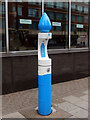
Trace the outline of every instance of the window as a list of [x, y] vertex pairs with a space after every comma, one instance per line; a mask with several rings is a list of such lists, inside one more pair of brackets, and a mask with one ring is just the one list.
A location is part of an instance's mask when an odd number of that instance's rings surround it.
[[[31, 5], [27, 2], [9, 2], [9, 6], [8, 10], [9, 16], [8, 14], [9, 18], [9, 38], [10, 48], [9, 46], [10, 51], [17, 51], [32, 50], [36, 50], [37, 48], [37, 39], [38, 29], [39, 17], [41, 17], [41, 8], [39, 5], [36, 10], [36, 6], [35, 8], [34, 5]], [[16, 16], [13, 15], [15, 14]], [[11, 13], [12, 11], [12, 15]]]
[[79, 3], [84, 1], [82, 0], [77, 0], [78, 3], [79, 1]]
[[36, 29], [37, 22], [33, 21], [32, 24], [29, 25], [29, 29], [33, 29], [32, 30]]
[[62, 29], [62, 27], [60, 26], [56, 26], [56, 31], [61, 31]]
[[82, 23], [82, 16], [77, 16], [77, 21], [80, 23]]
[[72, 22], [75, 22], [76, 20], [76, 15], [72, 15], [71, 18]]
[[68, 21], [68, 14], [65, 14], [65, 20]]
[[65, 29], [66, 27], [66, 31], [68, 31], [68, 25], [67, 23]]
[[41, 0], [36, 1], [38, 2], [38, 5], [41, 5]]
[[76, 29], [75, 24], [72, 24], [72, 28], [71, 26], [72, 31], [75, 31], [75, 27]]
[[76, 5], [74, 4], [72, 4], [71, 8], [74, 12], [76, 8]]
[[[28, 0], [28, 2], [22, 2], [22, 0], [18, 0], [18, 2], [9, 2], [8, 5], [8, 13], [9, 22], [8, 20], [9, 28], [9, 40], [10, 46], [9, 44], [10, 51], [15, 51], [32, 50], [36, 50], [37, 48], [37, 35], [39, 31], [38, 29], [38, 25], [41, 15], [41, 0], [32, 0]], [[69, 25], [68, 27], [69, 18], [68, 13], [69, 15], [68, 6], [68, 2], [54, 2], [53, 1], [51, 2], [45, 2], [44, 11], [46, 12], [50, 19], [52, 24], [52, 28], [51, 31], [53, 34], [52, 38], [49, 42], [48, 47], [50, 49], [63, 49], [68, 48], [68, 43], [69, 43], [68, 39], [69, 39], [68, 31]], [[88, 3], [86, 0], [85, 2], [81, 0], [71, 0], [73, 1], [71, 4], [71, 47], [74, 48], [88, 47]], [[5, 24], [5, 5], [3, 1], [2, 5], [0, 2], [0, 24], [2, 28], [2, 41], [0, 41], [0, 48], [2, 45], [2, 51], [6, 51]]]
[[17, 2], [22, 2], [22, 0], [17, 0]]
[[84, 13], [87, 13], [88, 15], [88, 8], [86, 7], [84, 7]]
[[54, 12], [48, 11], [48, 16], [52, 19], [54, 19]]
[[1, 3], [0, 1], [0, 52], [5, 52], [6, 50], [6, 38], [5, 25], [5, 3], [3, 2]]
[[[48, 7], [47, 8], [47, 3], [45, 3], [45, 9], [44, 9], [47, 14], [48, 15], [50, 19], [52, 24], [52, 28], [51, 31], [53, 34], [52, 39], [49, 41], [48, 46], [49, 49], [64, 49], [68, 47], [68, 3], [60, 2], [55, 2], [57, 3], [53, 2], [49, 2], [51, 3], [48, 3]], [[52, 6], [54, 7], [51, 7]]]
[[54, 2], [46, 2], [46, 6], [49, 7], [54, 8]]
[[63, 3], [61, 2], [56, 2], [56, 8], [63, 8]]
[[[89, 13], [85, 11], [87, 11], [88, 11], [88, 4], [86, 4], [83, 2], [81, 2], [78, 0], [78, 4], [77, 2], [75, 3], [74, 4], [75, 5], [78, 7], [74, 9], [76, 10], [74, 11], [72, 9], [71, 14], [72, 12], [71, 27], [71, 47], [73, 48], [77, 48], [88, 47], [88, 26], [87, 28], [88, 24], [88, 15], [87, 14]], [[78, 13], [76, 12], [75, 11], [78, 10], [79, 12]], [[72, 7], [73, 5], [73, 4], [72, 2]], [[87, 13], [86, 15], [85, 12]]]
[[18, 6], [18, 15], [21, 16], [22, 16], [22, 7], [20, 6]]
[[41, 16], [41, 10], [38, 10], [39, 19]]
[[13, 6], [12, 9], [13, 12], [17, 11], [16, 10], [15, 6]]
[[28, 4], [36, 4], [36, 0], [31, 1], [33, 0], [28, 0]]
[[58, 13], [57, 11], [56, 16], [57, 21], [58, 20], [62, 20], [63, 14], [62, 13]]
[[29, 8], [28, 11], [28, 16], [32, 17], [36, 17], [36, 9], [33, 8]]
[[64, 5], [65, 9], [68, 9], [68, 2], [65, 2]]
[[84, 18], [84, 22], [87, 23], [88, 23], [88, 16], [85, 16]]
[[82, 6], [78, 5], [77, 8], [78, 11], [81, 12], [82, 12]]
[[5, 5], [0, 3], [0, 14], [5, 14]]

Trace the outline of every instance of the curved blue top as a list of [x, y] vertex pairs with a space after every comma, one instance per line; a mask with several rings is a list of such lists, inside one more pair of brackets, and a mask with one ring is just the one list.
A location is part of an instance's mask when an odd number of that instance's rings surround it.
[[49, 19], [48, 15], [44, 12], [39, 22], [38, 27], [40, 31], [44, 33], [48, 33], [51, 29], [52, 26], [51, 25], [50, 19]]

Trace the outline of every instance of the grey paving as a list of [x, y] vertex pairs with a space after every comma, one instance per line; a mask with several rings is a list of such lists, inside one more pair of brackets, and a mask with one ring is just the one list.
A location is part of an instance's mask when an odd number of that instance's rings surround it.
[[14, 118], [17, 116], [18, 116], [18, 118], [37, 118], [87, 118], [88, 116], [88, 82], [88, 78], [82, 78], [84, 79], [80, 79], [66, 82], [60, 83], [59, 83], [52, 85], [52, 92], [51, 96], [52, 100], [51, 99], [52, 106], [54, 106], [56, 110], [56, 112], [51, 114], [48, 116], [40, 116], [35, 109], [38, 105], [38, 89], [32, 89], [20, 92], [12, 93], [13, 94], [3, 95], [2, 98], [2, 115], [8, 117], [8, 116]]
[[67, 112], [69, 112], [73, 110], [78, 108], [78, 107], [72, 104], [67, 102], [63, 102], [63, 103], [58, 104], [58, 107]]
[[25, 118], [23, 115], [18, 112], [16, 112], [14, 113], [8, 114], [2, 117], [3, 118]]
[[78, 118], [88, 118], [88, 111], [87, 111], [83, 109], [80, 108], [73, 110], [69, 112], [71, 114], [77, 117]]
[[37, 111], [36, 112], [34, 108], [30, 108], [24, 109], [20, 111], [19, 112], [24, 116], [26, 117], [24, 118], [68, 118], [72, 115], [70, 114], [67, 112], [66, 112], [59, 108], [54, 106], [55, 105], [53, 105], [56, 110], [56, 112], [51, 114], [47, 116], [43, 116], [39, 115]]
[[71, 96], [65, 97], [63, 99], [69, 102], [74, 104], [82, 100], [78, 97], [76, 97], [72, 95]]
[[83, 95], [85, 96], [81, 96], [80, 99], [82, 99], [88, 102], [88, 95]]
[[88, 110], [88, 102], [84, 101], [81, 101], [74, 104], [77, 105], [77, 106], [85, 109]]

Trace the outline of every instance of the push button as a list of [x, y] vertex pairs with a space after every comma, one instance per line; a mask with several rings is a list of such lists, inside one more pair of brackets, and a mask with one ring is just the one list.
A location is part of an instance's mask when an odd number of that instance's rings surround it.
[[47, 72], [50, 72], [50, 68], [49, 69], [48, 67]]

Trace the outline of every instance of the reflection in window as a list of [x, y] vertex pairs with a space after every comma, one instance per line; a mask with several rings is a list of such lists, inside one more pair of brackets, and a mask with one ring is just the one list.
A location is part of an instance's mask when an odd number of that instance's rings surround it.
[[65, 27], [66, 31], [68, 31], [68, 24], [66, 24]]
[[81, 12], [82, 12], [82, 6], [78, 5], [77, 8], [78, 11]]
[[71, 18], [72, 22], [75, 22], [76, 18], [76, 15], [72, 15]]
[[54, 8], [54, 2], [46, 2], [46, 6], [52, 8]]
[[75, 24], [73, 24], [71, 29], [73, 30], [71, 31], [75, 31], [75, 27], [76, 29]]
[[68, 9], [68, 2], [65, 2], [64, 5], [65, 9]]
[[84, 18], [84, 22], [87, 23], [88, 23], [88, 16], [85, 16]]
[[3, 2], [1, 3], [0, 1], [0, 52], [5, 52], [6, 50], [6, 39], [5, 26], [5, 3]]
[[63, 14], [62, 13], [58, 13], [57, 11], [56, 16], [57, 21], [58, 20], [62, 20]]
[[77, 0], [78, 3], [79, 1], [79, 3], [84, 1], [82, 0]]
[[28, 0], [28, 4], [36, 4], [36, 0], [31, 1], [33, 0]]
[[88, 8], [86, 7], [84, 7], [84, 13], [88, 13]]
[[[10, 47], [10, 51], [16, 51], [31, 50], [36, 50], [37, 48], [37, 39], [38, 31], [38, 27], [39, 17], [37, 20], [37, 16], [40, 17], [41, 17], [41, 6], [36, 7], [35, 8], [33, 4], [31, 7], [31, 5], [27, 3], [29, 2], [16, 2], [18, 3], [9, 2], [9, 7], [8, 11], [9, 15], [9, 39]], [[12, 10], [12, 15], [11, 13]], [[16, 16], [13, 15], [15, 14]]]
[[53, 19], [54, 19], [54, 12], [48, 11], [48, 13], [47, 13], [50, 18]]
[[33, 21], [32, 24], [29, 25], [29, 29], [36, 29], [36, 25], [37, 23]]
[[41, 17], [41, 10], [38, 10], [39, 18]]
[[56, 31], [61, 31], [62, 29], [62, 27], [60, 26], [56, 26]]
[[80, 23], [82, 23], [82, 16], [77, 16], [77, 21]]
[[22, 16], [22, 7], [20, 6], [18, 6], [18, 15], [21, 16]]
[[[76, 4], [77, 8], [75, 8], [75, 10], [74, 12], [73, 9], [72, 10], [72, 14], [71, 25], [72, 23], [71, 28], [71, 47], [74, 47], [72, 48], [77, 47], [75, 48], [79, 47], [78, 48], [84, 47], [88, 47], [88, 4], [86, 4], [83, 2], [78, 1], [80, 2], [76, 3], [78, 2], [74, 3], [75, 6]], [[76, 12], [75, 11], [78, 11], [76, 10], [80, 11], [78, 13]], [[73, 8], [73, 3], [72, 4], [72, 8]]]
[[63, 8], [63, 2], [56, 2], [56, 8]]
[[22, 0], [17, 0], [17, 2], [22, 2]]
[[16, 11], [16, 7], [14, 5], [12, 8], [13, 13], [14, 12]]
[[76, 5], [74, 4], [72, 4], [71, 8], [74, 12], [76, 8]]
[[53, 2], [52, 2], [48, 3], [49, 8], [48, 6], [47, 8], [47, 4], [45, 4], [45, 9], [44, 9], [45, 11], [48, 15], [49, 16], [52, 23], [52, 27], [51, 31], [53, 34], [52, 39], [49, 41], [48, 46], [49, 49], [60, 49], [67, 48], [68, 46], [68, 3], [60, 2], [55, 2], [57, 3]]
[[33, 8], [29, 8], [28, 11], [28, 16], [32, 17], [36, 17], [36, 9]]
[[0, 3], [0, 14], [5, 14], [5, 5]]
[[68, 14], [65, 14], [65, 20], [68, 21]]

